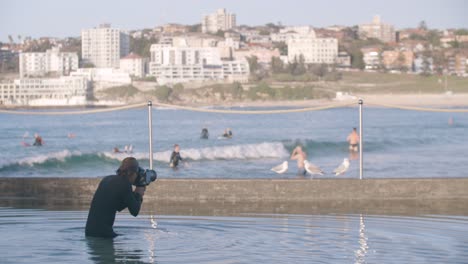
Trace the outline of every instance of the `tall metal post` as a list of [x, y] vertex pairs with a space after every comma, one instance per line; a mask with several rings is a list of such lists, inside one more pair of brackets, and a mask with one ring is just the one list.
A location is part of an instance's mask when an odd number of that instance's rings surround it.
[[152, 136], [153, 138], [152, 127], [152, 101], [148, 101], [148, 119], [149, 137], [149, 163], [150, 169], [153, 169], [153, 148], [152, 141], [153, 143]]
[[361, 99], [359, 99], [359, 142], [359, 164], [360, 166], [359, 171], [360, 179], [364, 178], [363, 177], [363, 113], [362, 115], [363, 100]]

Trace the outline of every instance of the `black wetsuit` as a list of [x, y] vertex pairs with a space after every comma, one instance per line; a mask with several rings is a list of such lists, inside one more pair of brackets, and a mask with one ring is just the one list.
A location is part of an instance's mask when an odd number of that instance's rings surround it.
[[205, 127], [203, 130], [202, 128], [201, 137], [203, 139], [208, 139], [209, 135], [208, 131]]
[[182, 157], [181, 157], [179, 152], [177, 152], [173, 151], [170, 158], [170, 163], [172, 166], [172, 167], [176, 168], [178, 165], [179, 161], [182, 161]]
[[103, 237], [114, 237], [118, 235], [112, 231], [116, 213], [128, 207], [129, 211], [133, 216], [137, 216], [140, 210], [142, 199], [140, 194], [132, 191], [132, 186], [126, 177], [115, 175], [111, 175], [102, 179], [94, 195], [89, 212], [85, 230], [86, 236]]

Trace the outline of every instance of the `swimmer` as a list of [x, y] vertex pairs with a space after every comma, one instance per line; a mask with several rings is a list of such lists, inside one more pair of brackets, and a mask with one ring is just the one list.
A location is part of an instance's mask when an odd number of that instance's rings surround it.
[[356, 128], [353, 128], [353, 131], [348, 135], [347, 140], [349, 144], [349, 150], [352, 152], [356, 152], [358, 151], [359, 139], [359, 135], [357, 132]]
[[227, 138], [232, 138], [233, 134], [230, 128], [229, 128], [225, 129], [225, 130], [222, 136], [222, 137]]
[[307, 158], [307, 154], [303, 151], [301, 146], [297, 146], [293, 151], [290, 158], [292, 160], [297, 160], [298, 171], [298, 175], [305, 176], [307, 172], [306, 172], [304, 164], [304, 162]]
[[119, 147], [114, 147], [113, 152], [116, 153], [123, 153], [117, 148]]
[[176, 169], [179, 163], [179, 161], [181, 161], [183, 160], [181, 156], [180, 155], [180, 146], [177, 144], [174, 145], [174, 150], [171, 155], [169, 164], [171, 168], [172, 168]]
[[33, 146], [41, 146], [43, 145], [43, 141], [41, 136], [37, 133], [35, 133], [34, 136], [35, 140], [33, 144]]
[[69, 133], [68, 132], [67, 137], [71, 139], [71, 138], [75, 138], [77, 136], [73, 133]]
[[200, 138], [203, 139], [208, 139], [209, 137], [209, 133], [207, 128], [203, 128], [201, 132], [201, 134]]

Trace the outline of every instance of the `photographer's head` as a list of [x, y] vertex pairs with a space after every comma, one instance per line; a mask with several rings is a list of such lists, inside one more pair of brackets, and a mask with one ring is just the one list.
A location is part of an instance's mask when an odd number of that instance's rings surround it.
[[126, 157], [122, 162], [118, 170], [117, 171], [117, 175], [127, 178], [129, 182], [133, 184], [138, 175], [139, 168], [139, 164], [137, 160], [135, 158], [131, 157]]

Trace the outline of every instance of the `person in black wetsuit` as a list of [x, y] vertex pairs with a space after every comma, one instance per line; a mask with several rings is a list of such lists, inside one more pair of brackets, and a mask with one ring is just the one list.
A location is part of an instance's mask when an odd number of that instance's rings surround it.
[[172, 168], [176, 169], [179, 163], [179, 161], [181, 161], [183, 160], [181, 156], [180, 155], [180, 146], [177, 144], [174, 145], [174, 150], [171, 155], [169, 164]]
[[132, 192], [132, 184], [137, 177], [139, 165], [136, 159], [132, 157], [127, 157], [122, 161], [121, 165], [117, 171], [117, 175], [112, 175], [104, 177], [101, 181], [96, 191], [92, 200], [87, 220], [85, 231], [86, 236], [99, 237], [114, 237], [118, 235], [113, 230], [113, 226], [115, 218], [116, 212], [127, 208], [132, 215], [136, 217], [139, 213], [145, 191], [145, 187], [137, 187]]
[[201, 134], [200, 138], [203, 139], [208, 139], [209, 137], [209, 133], [207, 128], [203, 128], [201, 132]]

